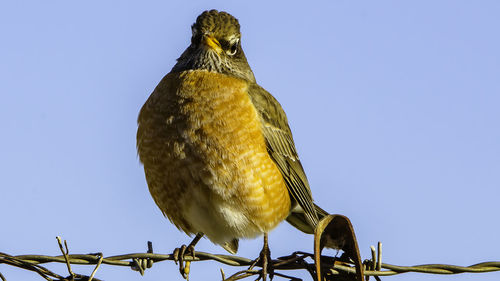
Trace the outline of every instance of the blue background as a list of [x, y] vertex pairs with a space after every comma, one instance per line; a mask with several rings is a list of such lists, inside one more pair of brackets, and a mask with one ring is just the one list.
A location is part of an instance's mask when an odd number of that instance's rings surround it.
[[[500, 2], [496, 1], [326, 1], [322, 2], [222, 1], [171, 1], [3, 1], [0, 5], [0, 113], [1, 127], [0, 150], [0, 251], [12, 254], [60, 254], [54, 237], [59, 235], [68, 240], [71, 253], [101, 252], [111, 255], [146, 251], [146, 241], [152, 240], [156, 252], [165, 253], [190, 240], [165, 219], [150, 197], [135, 149], [136, 120], [139, 109], [162, 77], [169, 72], [176, 59], [190, 42], [190, 26], [202, 10], [214, 8], [230, 12], [240, 20], [243, 36], [242, 43], [258, 82], [280, 101], [288, 115], [298, 150], [310, 181], [316, 202], [330, 212], [347, 215], [353, 221], [363, 258], [370, 258], [369, 246], [383, 241], [383, 262], [401, 265], [436, 263], [468, 265], [483, 261], [500, 260], [500, 132], [499, 127], [500, 115]], [[182, 280], [173, 262], [158, 263], [143, 277], [125, 268], [102, 265], [96, 277], [107, 280]], [[273, 258], [298, 250], [311, 251], [313, 239], [282, 223], [269, 237]], [[389, 277], [383, 280], [499, 280], [500, 272], [451, 276], [412, 273]], [[219, 263], [193, 263], [191, 280], [220, 280]], [[8, 280], [43, 280], [33, 273], [0, 264], [0, 270]], [[255, 258], [261, 247], [261, 239], [241, 241], [239, 255]], [[223, 253], [222, 249], [203, 239], [196, 250]], [[89, 275], [93, 266], [74, 266], [76, 272]], [[64, 265], [50, 265], [59, 273], [66, 274]], [[226, 275], [237, 268], [225, 267]], [[288, 273], [307, 278], [306, 273]]]

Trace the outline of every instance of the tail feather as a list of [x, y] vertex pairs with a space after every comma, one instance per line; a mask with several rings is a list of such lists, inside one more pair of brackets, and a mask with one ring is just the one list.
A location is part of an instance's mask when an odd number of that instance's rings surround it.
[[[308, 234], [314, 234], [314, 230], [316, 226], [317, 225], [311, 225], [311, 224], [305, 215], [304, 211], [300, 209], [298, 210], [293, 210], [291, 214], [286, 219], [288, 223], [289, 223], [296, 228], [301, 231]], [[319, 220], [330, 214], [324, 210], [320, 207], [318, 205], [314, 204], [315, 211], [317, 215]]]
[[238, 239], [234, 239], [232, 240], [227, 242], [222, 245], [221, 246], [227, 251], [232, 254], [236, 254], [238, 250], [239, 241]]

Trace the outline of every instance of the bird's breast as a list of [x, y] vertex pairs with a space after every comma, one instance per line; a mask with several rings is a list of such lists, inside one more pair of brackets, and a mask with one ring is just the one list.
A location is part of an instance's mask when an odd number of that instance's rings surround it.
[[[156, 124], [147, 129], [156, 131], [142, 134], [154, 136], [148, 140], [143, 140], [144, 145], [159, 150], [156, 154], [141, 146], [138, 133], [139, 154], [144, 164], [149, 187], [153, 197], [160, 208], [174, 223], [184, 220], [189, 232], [204, 232], [210, 239], [210, 231], [206, 225], [189, 218], [197, 215], [206, 216], [224, 226], [227, 232], [234, 232], [235, 237], [249, 237], [271, 230], [288, 215], [290, 210], [290, 199], [282, 176], [275, 164], [268, 154], [259, 116], [247, 93], [248, 85], [246, 81], [220, 74], [204, 71], [188, 71], [180, 73], [167, 75], [154, 92], [143, 109], [139, 118], [139, 132], [141, 128], [141, 116], [155, 116]], [[156, 161], [143, 160], [143, 155], [155, 155]], [[183, 200], [171, 200], [165, 199], [182, 193]], [[196, 191], [196, 197], [189, 197]], [[196, 202], [188, 202], [194, 198]]]

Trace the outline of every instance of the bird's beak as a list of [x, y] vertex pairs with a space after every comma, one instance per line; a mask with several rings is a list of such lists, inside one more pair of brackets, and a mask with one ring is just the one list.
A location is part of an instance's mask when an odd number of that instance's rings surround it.
[[217, 54], [221, 54], [222, 50], [221, 46], [217, 39], [213, 37], [213, 36], [209, 34], [204, 34], [202, 40], [202, 44], [209, 49], [214, 50]]

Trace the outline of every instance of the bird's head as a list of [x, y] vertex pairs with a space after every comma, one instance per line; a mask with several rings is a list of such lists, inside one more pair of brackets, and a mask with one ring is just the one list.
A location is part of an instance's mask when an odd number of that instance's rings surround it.
[[192, 26], [192, 33], [191, 44], [178, 59], [172, 71], [178, 71], [202, 69], [221, 73], [237, 77], [254, 82], [255, 78], [251, 70], [241, 46], [241, 39], [240, 26], [237, 19], [225, 12], [213, 10], [203, 12]]

